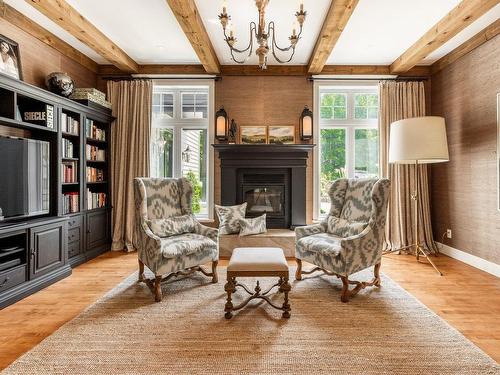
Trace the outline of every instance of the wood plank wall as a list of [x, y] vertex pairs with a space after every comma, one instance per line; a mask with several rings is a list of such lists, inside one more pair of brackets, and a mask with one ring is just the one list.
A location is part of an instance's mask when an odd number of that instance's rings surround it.
[[96, 87], [97, 82], [97, 78], [96, 74], [30, 35], [19, 28], [0, 18], [0, 33], [15, 41], [19, 44], [23, 76], [25, 82], [41, 87], [45, 88], [45, 78], [49, 73], [59, 71], [68, 73], [73, 79], [77, 87]]
[[448, 245], [495, 263], [500, 264], [500, 213], [498, 209], [497, 196], [498, 192], [496, 155], [497, 127], [496, 118], [497, 114], [496, 96], [500, 89], [500, 36], [497, 36], [432, 76], [432, 114], [446, 117], [450, 162], [432, 165], [432, 215], [435, 240], [441, 241], [441, 236], [448, 228], [452, 229], [453, 238], [445, 241]]
[[[223, 76], [221, 80], [216, 82], [215, 93], [215, 99], [216, 111], [223, 105], [226, 110], [230, 119], [234, 118], [238, 126], [253, 125], [296, 125], [296, 143], [300, 142], [298, 136], [299, 117], [306, 104], [312, 109], [313, 99], [313, 84], [306, 77], [288, 76]], [[307, 169], [307, 199], [306, 206], [308, 223], [312, 222], [313, 200], [313, 178], [312, 174], [313, 156], [311, 152]], [[215, 155], [214, 176], [215, 203], [220, 203], [220, 163], [217, 155]]]

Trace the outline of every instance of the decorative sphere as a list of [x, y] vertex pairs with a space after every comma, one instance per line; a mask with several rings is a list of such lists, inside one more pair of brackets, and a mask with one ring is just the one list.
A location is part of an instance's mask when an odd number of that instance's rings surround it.
[[46, 85], [48, 90], [59, 95], [66, 97], [70, 96], [73, 92], [74, 88], [74, 82], [72, 78], [66, 73], [60, 72], [53, 72], [46, 77]]

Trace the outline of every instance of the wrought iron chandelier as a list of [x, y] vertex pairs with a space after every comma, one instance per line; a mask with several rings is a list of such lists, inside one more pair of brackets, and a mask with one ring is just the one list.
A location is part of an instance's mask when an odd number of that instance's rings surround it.
[[[239, 49], [234, 46], [237, 40], [231, 27], [228, 36], [226, 30], [231, 18], [227, 11], [226, 1], [224, 0], [222, 12], [218, 17], [223, 28], [225, 40], [230, 49], [232, 59], [236, 62], [242, 64], [246, 62], [250, 57], [253, 51], [254, 45], [254, 37], [259, 45], [255, 52], [259, 59], [259, 65], [262, 70], [267, 69], [267, 64], [268, 54], [270, 50], [275, 59], [280, 63], [287, 63], [291, 61], [295, 53], [296, 46], [301, 36], [304, 22], [307, 13], [304, 9], [303, 1], [300, 2], [300, 9], [295, 14], [297, 22], [299, 26], [299, 31], [297, 34], [297, 26], [293, 27], [292, 33], [289, 38], [290, 46], [283, 48], [279, 47], [276, 41], [275, 32], [275, 24], [272, 20], [267, 24], [265, 18], [265, 11], [270, 0], [254, 0], [259, 13], [259, 21], [257, 26], [253, 20], [250, 24], [250, 38], [248, 46], [244, 49]], [[277, 51], [290, 53], [289, 58], [281, 60], [276, 53]], [[247, 54], [246, 58], [238, 59], [234, 54]]]

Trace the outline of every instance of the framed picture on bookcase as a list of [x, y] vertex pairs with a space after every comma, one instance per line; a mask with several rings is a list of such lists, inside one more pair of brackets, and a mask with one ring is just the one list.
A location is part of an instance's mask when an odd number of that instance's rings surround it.
[[18, 43], [10, 39], [3, 35], [0, 35], [0, 73], [17, 79], [22, 80], [22, 73], [20, 56]]

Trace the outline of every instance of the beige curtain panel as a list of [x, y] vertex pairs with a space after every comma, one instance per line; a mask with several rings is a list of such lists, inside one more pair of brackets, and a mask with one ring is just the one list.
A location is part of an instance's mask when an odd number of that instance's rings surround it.
[[[381, 176], [391, 179], [391, 195], [389, 203], [388, 221], [386, 227], [386, 239], [388, 248], [395, 249], [411, 245], [414, 237], [414, 206], [411, 199], [411, 195], [415, 185], [415, 165], [400, 165], [388, 163], [388, 158], [390, 135], [390, 124], [395, 121], [407, 118], [426, 116], [425, 103], [425, 88], [423, 82], [410, 82], [382, 81], [379, 83], [380, 101], [379, 125], [380, 143], [380, 156]], [[433, 238], [431, 221], [428, 174], [427, 165], [418, 165], [420, 181], [418, 189], [420, 201], [419, 207], [420, 211], [420, 242], [432, 251], [437, 251]]]
[[133, 178], [138, 177], [149, 177], [149, 145], [151, 129], [152, 95], [152, 82], [148, 80], [132, 80], [130, 81], [109, 81], [107, 87], [109, 99], [112, 104], [113, 114], [116, 118], [112, 133], [112, 151], [113, 155], [111, 168], [112, 178], [112, 250], [134, 250], [135, 222], [135, 214], [133, 190]]

